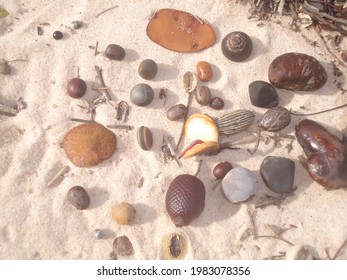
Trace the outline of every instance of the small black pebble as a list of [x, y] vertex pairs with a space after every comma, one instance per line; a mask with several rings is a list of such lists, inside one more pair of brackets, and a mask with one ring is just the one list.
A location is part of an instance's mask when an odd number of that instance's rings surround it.
[[272, 108], [278, 106], [279, 102], [279, 97], [277, 92], [275, 88], [270, 84], [264, 81], [255, 81], [250, 84], [249, 85], [249, 95], [251, 103], [254, 106], [264, 108]]
[[53, 38], [57, 40], [59, 40], [63, 38], [63, 33], [60, 31], [55, 31], [53, 34]]

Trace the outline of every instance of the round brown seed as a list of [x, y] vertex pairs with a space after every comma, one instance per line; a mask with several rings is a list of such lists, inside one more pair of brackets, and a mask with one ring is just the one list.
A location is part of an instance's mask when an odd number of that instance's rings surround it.
[[219, 110], [223, 108], [224, 106], [224, 102], [222, 98], [218, 97], [215, 97], [211, 99], [210, 103], [210, 107], [214, 109]]
[[121, 225], [126, 225], [130, 224], [134, 221], [135, 217], [136, 211], [132, 205], [128, 203], [124, 202], [122, 202], [115, 205], [112, 210], [112, 219], [117, 223]]
[[70, 80], [67, 85], [67, 92], [70, 97], [75, 98], [80, 98], [85, 94], [87, 87], [85, 81], [79, 78], [74, 78]]
[[145, 59], [140, 63], [138, 71], [139, 75], [144, 79], [149, 80], [155, 77], [156, 73], [157, 73], [158, 67], [155, 61], [151, 59]]
[[70, 188], [67, 194], [67, 200], [76, 208], [80, 210], [83, 210], [89, 207], [90, 203], [90, 198], [87, 192], [83, 187], [79, 186], [75, 186], [71, 188]]
[[198, 86], [195, 93], [195, 98], [197, 102], [198, 103], [202, 106], [205, 106], [209, 104], [211, 100], [212, 96], [210, 89], [206, 86]]
[[233, 168], [232, 164], [228, 162], [220, 162], [220, 163], [216, 165], [213, 169], [213, 175], [218, 179], [223, 179], [228, 172]]

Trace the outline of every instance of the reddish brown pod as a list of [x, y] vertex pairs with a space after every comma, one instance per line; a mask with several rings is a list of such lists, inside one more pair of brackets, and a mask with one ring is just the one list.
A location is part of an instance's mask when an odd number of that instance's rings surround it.
[[295, 91], [314, 91], [319, 89], [325, 85], [327, 81], [327, 75], [326, 71], [319, 61], [313, 57], [302, 53], [291, 52], [283, 54], [274, 59], [270, 65], [268, 72], [269, 81], [273, 85], [278, 88]]
[[183, 174], [176, 177], [171, 183], [167, 191], [165, 200], [167, 212], [174, 223], [177, 227], [188, 225], [192, 220], [196, 218], [200, 215], [204, 208], [205, 202], [205, 187], [202, 181], [196, 177], [188, 174]]
[[307, 158], [304, 164], [307, 170], [313, 179], [321, 185], [328, 189], [335, 189], [343, 187], [347, 187], [347, 149], [340, 140], [329, 132], [321, 125], [314, 121], [307, 119], [300, 122], [295, 128], [296, 136], [305, 153]]
[[200, 51], [211, 46], [215, 43], [216, 37], [214, 30], [208, 23], [189, 13], [183, 11], [172, 9], [162, 9], [155, 12], [155, 13], [151, 18], [147, 26], [146, 32], [148, 37], [154, 42], [167, 49], [178, 52], [193, 52]]

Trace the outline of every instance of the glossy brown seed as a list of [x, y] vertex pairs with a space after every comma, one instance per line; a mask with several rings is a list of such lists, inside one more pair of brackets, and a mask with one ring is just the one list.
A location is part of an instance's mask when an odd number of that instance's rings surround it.
[[144, 79], [149, 80], [154, 78], [157, 73], [158, 69], [158, 67], [155, 61], [151, 59], [144, 59], [140, 64], [138, 70], [139, 75]]
[[219, 97], [215, 97], [211, 99], [210, 103], [210, 107], [217, 110], [220, 110], [225, 107], [223, 106], [225, 105], [223, 99]]
[[75, 186], [71, 188], [70, 188], [67, 194], [67, 199], [76, 209], [83, 210], [89, 207], [90, 203], [90, 198], [87, 192], [83, 187], [79, 186]]
[[138, 129], [137, 134], [137, 140], [139, 145], [143, 150], [147, 151], [151, 149], [153, 142], [153, 140], [152, 133], [150, 129], [144, 126], [142, 126]]
[[124, 48], [116, 44], [109, 44], [106, 49], [105, 52], [105, 56], [110, 59], [113, 60], [122, 61], [125, 56], [125, 52]]
[[187, 112], [187, 107], [183, 104], [176, 104], [168, 109], [167, 114], [167, 118], [172, 121], [175, 121], [183, 119], [186, 116]]
[[202, 181], [196, 177], [188, 174], [183, 174], [176, 177], [170, 184], [166, 194], [165, 202], [167, 211], [170, 217], [176, 226], [179, 227], [189, 224], [192, 220], [196, 218], [200, 215], [204, 208], [205, 202], [205, 187]]
[[219, 162], [213, 169], [213, 174], [216, 178], [217, 179], [223, 179], [228, 172], [233, 168], [232, 164], [228, 162]]
[[198, 103], [202, 106], [205, 106], [209, 104], [212, 98], [212, 95], [210, 90], [209, 87], [205, 86], [197, 86], [197, 88], [195, 94], [195, 98], [197, 102]]
[[272, 132], [280, 131], [281, 130], [290, 124], [291, 120], [291, 113], [286, 108], [278, 106], [270, 109], [263, 115], [259, 123], [259, 126], [263, 128], [264, 130]]
[[74, 78], [70, 80], [67, 85], [67, 92], [70, 97], [77, 98], [81, 98], [85, 94], [87, 87], [85, 81], [79, 78]]
[[148, 23], [146, 31], [149, 38], [156, 43], [163, 47], [176, 52], [194, 52], [202, 50], [211, 46], [215, 43], [216, 37], [214, 30], [207, 22], [189, 13], [183, 11], [172, 9], [162, 9], [155, 12]]
[[211, 80], [213, 76], [212, 68], [210, 64], [208, 62], [204, 61], [199, 61], [196, 66], [196, 69], [199, 79], [204, 82], [207, 82]]
[[296, 137], [307, 156], [307, 160], [302, 162], [313, 179], [321, 185], [328, 189], [335, 189], [343, 187], [347, 188], [347, 150], [345, 145], [335, 136], [329, 132], [321, 125], [314, 121], [306, 119], [299, 122], [299, 123], [295, 128]]
[[319, 89], [325, 85], [327, 81], [327, 75], [326, 71], [319, 61], [313, 57], [302, 53], [291, 52], [283, 54], [274, 59], [270, 65], [268, 72], [269, 82], [275, 86], [275, 87], [294, 91], [314, 91]]
[[130, 256], [134, 254], [134, 251], [133, 246], [131, 242], [127, 236], [120, 236], [116, 238], [115, 239], [113, 243], [113, 251], [116, 255], [123, 256]]
[[226, 58], [227, 58], [232, 61], [239, 62], [246, 60], [250, 55], [252, 51], [253, 47], [252, 41], [250, 37], [245, 33], [244, 32], [236, 31], [237, 32], [232, 32], [225, 36], [222, 42], [221, 49], [222, 47], [222, 52]]
[[114, 133], [110, 130], [100, 124], [95, 122], [96, 123], [90, 123], [82, 124], [73, 128], [67, 132], [64, 138], [63, 143], [63, 147], [66, 155], [73, 164], [79, 167], [83, 167], [92, 166], [96, 165], [112, 156], [116, 149], [116, 137]]

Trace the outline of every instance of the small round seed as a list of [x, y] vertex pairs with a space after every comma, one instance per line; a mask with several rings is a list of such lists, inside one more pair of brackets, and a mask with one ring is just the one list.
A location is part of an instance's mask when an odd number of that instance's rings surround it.
[[224, 106], [224, 102], [222, 98], [218, 97], [215, 97], [211, 99], [210, 103], [210, 107], [214, 109], [219, 110], [223, 108]]
[[70, 188], [67, 194], [67, 200], [76, 208], [80, 210], [83, 210], [89, 207], [90, 203], [90, 199], [89, 195], [85, 189], [83, 187], [79, 186], [75, 186], [71, 188]]
[[74, 78], [70, 80], [67, 85], [67, 92], [70, 97], [76, 98], [80, 98], [85, 94], [87, 86], [84, 80], [83, 80], [79, 78]]
[[142, 83], [135, 85], [132, 89], [130, 93], [130, 98], [133, 103], [138, 106], [145, 106], [149, 105], [152, 101], [154, 97], [154, 92], [152, 88], [152, 87], [147, 84], [143, 83]]
[[55, 40], [59, 40], [63, 38], [63, 33], [60, 31], [56, 31], [53, 33], [53, 37]]
[[125, 52], [124, 48], [116, 44], [109, 44], [106, 49], [105, 52], [105, 56], [110, 59], [113, 60], [121, 61], [125, 56]]
[[138, 71], [139, 75], [144, 79], [149, 80], [155, 77], [156, 73], [157, 73], [158, 67], [155, 61], [151, 59], [145, 59], [140, 63]]
[[128, 203], [124, 202], [122, 202], [115, 205], [112, 210], [112, 219], [117, 223], [121, 225], [126, 225], [130, 224], [134, 221], [135, 217], [136, 211], [132, 205]]

